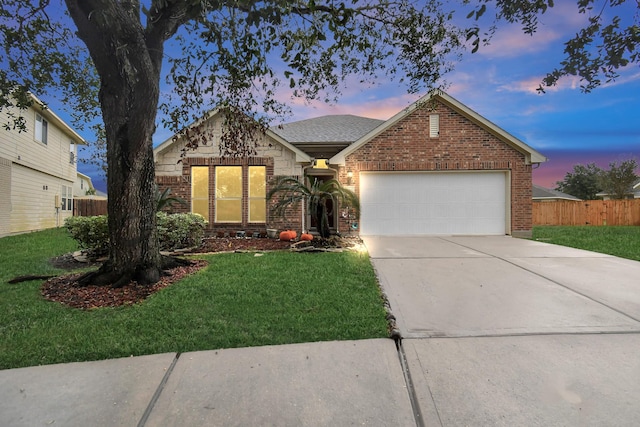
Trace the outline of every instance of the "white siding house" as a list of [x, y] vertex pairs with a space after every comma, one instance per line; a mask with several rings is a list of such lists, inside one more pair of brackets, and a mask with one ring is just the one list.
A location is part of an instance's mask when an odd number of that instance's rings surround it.
[[[42, 102], [33, 96], [34, 103], [28, 110], [12, 112], [25, 118], [26, 131], [0, 128], [0, 200], [0, 236], [62, 226], [65, 219], [73, 214], [73, 187], [77, 176], [76, 163], [76, 145], [86, 145], [86, 141], [51, 110], [43, 107]], [[0, 114], [0, 123], [11, 124], [13, 120], [5, 109]]]

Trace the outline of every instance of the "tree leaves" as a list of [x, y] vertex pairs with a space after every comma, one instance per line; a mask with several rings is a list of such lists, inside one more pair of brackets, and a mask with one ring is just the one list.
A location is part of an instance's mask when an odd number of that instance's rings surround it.
[[[588, 15], [588, 23], [573, 37], [565, 42], [564, 57], [560, 64], [544, 77], [537, 91], [544, 92], [545, 88], [557, 85], [559, 80], [566, 76], [575, 76], [579, 78], [581, 91], [587, 93], [605, 83], [610, 83], [618, 78], [620, 69], [631, 64], [640, 64], [640, 5], [637, 1], [625, 0], [606, 1], [601, 5], [594, 0], [577, 0], [578, 13]], [[482, 42], [487, 45], [501, 21], [521, 24], [524, 34], [535, 34], [538, 30], [540, 17], [556, 5], [553, 0], [538, 0], [534, 1], [524, 0], [480, 0], [472, 3], [468, 0], [464, 2], [477, 4], [467, 16], [467, 19], [479, 20], [489, 9], [494, 11], [493, 25], [488, 29]], [[467, 39], [471, 44], [474, 53], [480, 49], [480, 29], [472, 27], [467, 31]], [[619, 6], [635, 4], [636, 14], [630, 15]]]
[[631, 159], [623, 161], [609, 163], [609, 170], [602, 171], [599, 178], [599, 184], [603, 192], [608, 194], [613, 199], [626, 199], [633, 191], [632, 186], [638, 181], [638, 177], [635, 172], [638, 166], [636, 159]]

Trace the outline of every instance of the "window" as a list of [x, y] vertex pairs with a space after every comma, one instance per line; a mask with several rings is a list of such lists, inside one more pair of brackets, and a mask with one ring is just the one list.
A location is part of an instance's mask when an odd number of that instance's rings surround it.
[[242, 178], [242, 167], [238, 166], [218, 166], [215, 170], [215, 221], [219, 222], [242, 223], [242, 189], [243, 185]]
[[248, 175], [249, 177], [249, 186], [248, 191], [249, 201], [248, 205], [249, 207], [248, 218], [249, 222], [266, 222], [266, 168], [263, 166], [250, 166]]
[[75, 163], [75, 145], [72, 141], [70, 144], [70, 163], [73, 164]]
[[72, 187], [68, 186], [62, 185], [61, 194], [62, 194], [61, 203], [61, 209], [64, 211], [71, 211], [73, 208], [73, 204]]
[[435, 138], [439, 137], [439, 115], [437, 114], [433, 114], [429, 115], [429, 137], [431, 138]]
[[191, 171], [191, 200], [192, 212], [200, 214], [209, 222], [209, 211], [213, 203], [215, 223], [233, 223], [237, 224], [254, 223], [266, 223], [266, 166], [216, 166], [214, 172], [214, 200], [210, 201], [210, 168], [206, 166], [192, 166]]
[[43, 144], [47, 144], [47, 136], [48, 124], [47, 120], [42, 117], [41, 115], [36, 113], [35, 139]]
[[191, 186], [191, 201], [192, 213], [196, 213], [202, 215], [209, 222], [209, 167], [197, 166], [193, 166], [191, 172], [192, 181]]

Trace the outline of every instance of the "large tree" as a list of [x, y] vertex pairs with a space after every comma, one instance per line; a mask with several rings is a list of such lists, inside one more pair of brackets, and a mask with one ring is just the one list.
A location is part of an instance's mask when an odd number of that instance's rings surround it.
[[603, 172], [594, 162], [586, 165], [574, 165], [572, 171], [566, 173], [564, 179], [556, 183], [556, 190], [569, 194], [583, 200], [593, 200], [597, 199], [596, 194], [601, 191], [600, 178]]
[[638, 176], [635, 172], [638, 166], [635, 158], [618, 162], [611, 162], [609, 165], [609, 170], [606, 170], [601, 173], [599, 183], [603, 192], [608, 194], [613, 199], [624, 199], [633, 193], [633, 185], [638, 181]]
[[[486, 37], [473, 20], [468, 29], [455, 26], [447, 1], [355, 0], [340, 2], [330, 0], [264, 1], [232, 0], [76, 0], [3, 0], [0, 4], [0, 43], [5, 54], [0, 71], [0, 108], [27, 107], [31, 101], [25, 92], [41, 93], [53, 87], [76, 117], [87, 121], [99, 109], [105, 132], [108, 168], [110, 257], [91, 281], [119, 286], [133, 279], [149, 284], [159, 279], [161, 260], [155, 235], [154, 176], [152, 141], [158, 108], [175, 132], [213, 106], [227, 107], [229, 132], [222, 137], [221, 148], [226, 155], [251, 155], [250, 134], [261, 127], [240, 119], [246, 113], [278, 114], [287, 108], [278, 99], [277, 89], [283, 84], [294, 90], [294, 95], [309, 99], [331, 99], [347, 76], [357, 75], [360, 81], [371, 82], [380, 74], [405, 80], [411, 92], [436, 88], [467, 40], [477, 48]], [[621, 66], [638, 62], [638, 25], [620, 26], [620, 18], [606, 23], [600, 14], [591, 19], [589, 26], [567, 45], [568, 62], [543, 83], [555, 84], [554, 75], [577, 74], [584, 80], [587, 91], [600, 82], [600, 75], [610, 79]], [[537, 17], [553, 5], [553, 1], [465, 1], [471, 17], [479, 18], [488, 10], [495, 12], [495, 19], [522, 23], [525, 32], [537, 30]], [[24, 128], [24, 122], [18, 115], [4, 126]], [[581, 12], [588, 13], [594, 1], [578, 0]], [[160, 98], [161, 79], [166, 78], [168, 97]], [[605, 3], [613, 9], [622, 1], [610, 1]]]

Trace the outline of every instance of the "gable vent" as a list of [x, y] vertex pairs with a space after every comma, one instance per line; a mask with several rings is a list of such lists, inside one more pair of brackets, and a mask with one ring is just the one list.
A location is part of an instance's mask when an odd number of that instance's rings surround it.
[[435, 138], [439, 137], [439, 115], [437, 114], [433, 114], [429, 115], [429, 137], [431, 138]]

